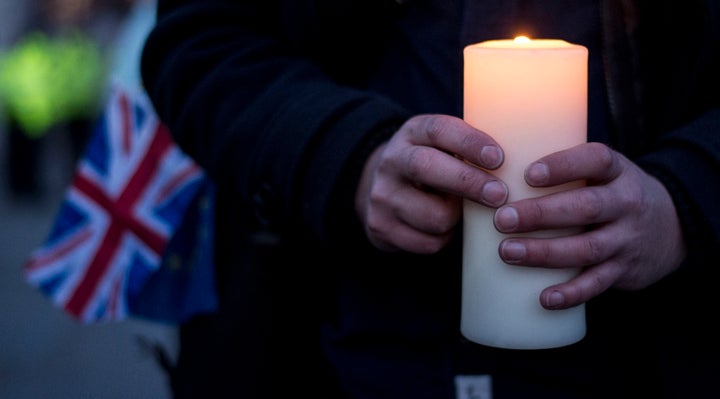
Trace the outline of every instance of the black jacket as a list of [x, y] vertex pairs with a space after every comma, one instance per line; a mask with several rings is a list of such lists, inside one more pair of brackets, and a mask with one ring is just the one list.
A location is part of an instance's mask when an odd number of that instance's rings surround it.
[[[495, 397], [631, 397], [637, 393], [688, 397], [712, 387], [717, 347], [709, 318], [694, 317], [691, 309], [710, 316], [717, 302], [713, 294], [720, 240], [720, 80], [720, 6], [714, 1], [671, 2], [591, 1], [509, 1], [490, 4], [468, 0], [160, 1], [158, 25], [150, 36], [143, 57], [143, 74], [150, 97], [180, 145], [203, 165], [219, 186], [218, 270], [222, 305], [218, 314], [197, 318], [182, 327], [180, 360], [173, 378], [178, 392], [205, 392], [230, 386], [254, 398], [289, 391], [317, 393], [317, 397], [341, 397], [338, 385], [355, 397], [453, 398], [455, 374], [492, 374]], [[661, 282], [641, 292], [609, 292], [588, 303], [588, 335], [581, 343], [557, 350], [521, 352], [494, 350], [465, 342], [459, 334], [459, 238], [437, 256], [379, 253], [368, 245], [354, 216], [351, 197], [363, 162], [369, 151], [414, 113], [461, 114], [461, 49], [472, 42], [514, 36], [519, 28], [535, 36], [558, 37], [590, 47], [590, 139], [607, 142], [663, 181], [675, 201], [690, 251], [688, 264]], [[215, 367], [226, 360], [234, 367]]]

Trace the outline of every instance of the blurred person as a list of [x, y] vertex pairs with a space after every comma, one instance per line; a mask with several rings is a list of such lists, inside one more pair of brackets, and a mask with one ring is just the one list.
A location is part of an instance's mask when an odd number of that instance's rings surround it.
[[[570, 398], [703, 397], [714, 391], [718, 330], [713, 321], [720, 238], [720, 75], [720, 6], [717, 1], [674, 2], [590, 1], [304, 1], [160, 0], [157, 25], [145, 45], [142, 71], [147, 90], [178, 143], [202, 165], [217, 185], [217, 270], [220, 307], [216, 314], [199, 316], [181, 325], [179, 359], [171, 374], [175, 397], [276, 397], [299, 394], [325, 398]], [[543, 157], [528, 167], [525, 178], [531, 186], [542, 187], [586, 179], [586, 187], [507, 204], [506, 185], [481, 169], [459, 161], [458, 156], [492, 171], [503, 163], [503, 153], [490, 132], [477, 131], [462, 120], [462, 48], [470, 43], [514, 37], [520, 31], [537, 38], [560, 38], [589, 48], [589, 143]], [[562, 348], [528, 351], [498, 349], [470, 343], [459, 334], [462, 198], [496, 209], [496, 229], [509, 234], [564, 227], [585, 227], [581, 234], [554, 239], [511, 238], [497, 249], [510, 265], [580, 268], [578, 278], [545, 289], [537, 299], [546, 309], [562, 309], [587, 303], [588, 333], [581, 342]], [[486, 377], [487, 384], [463, 391], [454, 385], [460, 376]]]
[[102, 105], [107, 72], [107, 49], [116, 35], [118, 20], [122, 17], [126, 6], [124, 1], [100, 2], [86, 0], [44, 0], [29, 3], [29, 17], [23, 32], [15, 43], [0, 58], [0, 98], [2, 102], [8, 135], [7, 158], [8, 162], [7, 175], [11, 191], [15, 194], [38, 194], [40, 183], [39, 168], [41, 160], [40, 148], [43, 137], [51, 131], [60, 131], [69, 136], [73, 161], [79, 157]]

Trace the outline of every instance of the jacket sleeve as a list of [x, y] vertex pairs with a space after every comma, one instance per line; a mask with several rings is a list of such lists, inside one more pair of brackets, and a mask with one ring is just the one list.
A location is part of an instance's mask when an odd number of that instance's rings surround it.
[[[638, 160], [639, 164], [662, 181], [672, 196], [681, 221], [691, 263], [710, 266], [713, 270], [720, 253], [720, 132], [720, 79], [717, 72], [720, 68], [720, 48], [717, 44], [720, 39], [720, 1], [708, 0], [688, 6], [669, 2], [645, 6], [653, 17], [654, 25], [650, 26], [652, 34], [644, 45], [646, 53], [654, 55], [646, 65], [647, 74], [654, 84], [646, 93], [649, 105], [646, 118], [648, 129], [662, 132], [648, 147], [649, 151]], [[669, 17], [683, 28], [668, 31], [665, 22]], [[669, 48], [673, 48], [671, 57], [667, 57]]]
[[[381, 134], [387, 134], [391, 126], [397, 126], [408, 116], [401, 107], [383, 97], [342, 85], [330, 78], [323, 67], [313, 62], [291, 39], [284, 24], [287, 15], [283, 15], [282, 5], [272, 0], [244, 1], [198, 1], [158, 1], [158, 21], [145, 44], [142, 61], [142, 73], [145, 86], [158, 112], [182, 148], [199, 162], [217, 183], [233, 191], [267, 218], [296, 224], [311, 233], [324, 236], [326, 224], [340, 208], [345, 210], [343, 217], [348, 218], [349, 198], [354, 188], [361, 161]], [[345, 193], [342, 204], [332, 204], [338, 193]]]
[[715, 263], [708, 261], [720, 258], [720, 161], [720, 109], [716, 108], [705, 113], [697, 119], [663, 136], [655, 150], [638, 160], [640, 165], [663, 182], [673, 198], [681, 222], [691, 261], [695, 264], [704, 264]]

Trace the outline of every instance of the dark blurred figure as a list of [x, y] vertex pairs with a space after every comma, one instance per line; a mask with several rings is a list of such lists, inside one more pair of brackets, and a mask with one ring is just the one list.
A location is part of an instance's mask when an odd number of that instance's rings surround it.
[[68, 135], [70, 144], [70, 155], [74, 161], [78, 158], [101, 108], [107, 73], [108, 53], [121, 22], [131, 3], [127, 1], [71, 0], [42, 0], [30, 3], [27, 22], [19, 38], [0, 59], [0, 93], [8, 135], [6, 177], [12, 194], [25, 197], [41, 194], [42, 186], [40, 172], [42, 143], [46, 135], [55, 132]]

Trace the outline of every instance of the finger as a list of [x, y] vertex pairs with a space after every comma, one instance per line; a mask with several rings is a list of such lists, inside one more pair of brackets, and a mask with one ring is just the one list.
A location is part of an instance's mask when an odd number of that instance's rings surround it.
[[431, 235], [443, 235], [454, 229], [461, 216], [461, 207], [462, 201], [460, 197], [445, 195], [441, 195], [414, 187], [408, 185], [398, 193], [398, 197], [402, 201], [396, 205], [397, 218], [405, 224], [424, 233]]
[[[367, 236], [374, 245], [380, 249], [388, 251], [405, 250], [424, 253], [432, 253], [445, 245], [453, 233], [453, 229], [459, 219], [461, 202], [460, 198], [443, 197], [436, 194], [428, 193], [410, 185], [400, 185], [393, 188], [385, 186], [372, 191], [370, 195], [370, 203], [375, 205], [367, 207], [367, 212], [365, 216], [365, 225]], [[429, 214], [433, 216], [423, 217]]]
[[621, 244], [612, 238], [613, 233], [605, 229], [598, 229], [592, 231], [563, 237], [547, 238], [520, 238], [516, 237], [503, 240], [499, 247], [499, 256], [507, 263], [516, 265], [535, 266], [554, 268], [582, 267], [602, 263], [617, 253]]
[[498, 144], [487, 134], [472, 127], [460, 118], [444, 115], [423, 115], [411, 119], [406, 123], [410, 136], [411, 143], [416, 145], [434, 147], [450, 154], [456, 155], [478, 166], [490, 169], [495, 169], [503, 163], [504, 153]]
[[453, 235], [452, 231], [444, 234], [438, 235], [427, 234], [409, 226], [401, 223], [396, 223], [389, 229], [385, 229], [374, 231], [368, 225], [369, 232], [368, 236], [371, 243], [376, 247], [382, 250], [391, 252], [400, 251], [406, 251], [419, 254], [432, 254], [437, 252], [443, 248], [451, 239]]
[[576, 306], [586, 302], [596, 297], [611, 287], [620, 277], [622, 273], [622, 268], [616, 262], [610, 261], [602, 264], [587, 268], [575, 277], [567, 282], [548, 287], [541, 292], [540, 298], [540, 302], [542, 306], [548, 309], [564, 309]]
[[620, 175], [623, 168], [623, 159], [621, 155], [603, 144], [597, 143], [587, 143], [548, 155], [529, 165], [525, 171], [525, 179], [529, 185], [540, 187], [557, 185], [578, 180], [587, 180], [595, 182], [609, 181]]
[[521, 200], [506, 205], [499, 208], [494, 215], [494, 224], [498, 231], [505, 233], [517, 233], [538, 230], [585, 226], [607, 222], [619, 217], [622, 210], [617, 204], [618, 199], [611, 191], [601, 186], [589, 186], [555, 193], [540, 197]]
[[412, 146], [407, 148], [399, 158], [401, 175], [409, 181], [460, 197], [464, 197], [489, 206], [498, 207], [506, 201], [508, 193], [505, 183], [483, 170], [453, 156], [431, 147], [423, 146]]

